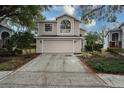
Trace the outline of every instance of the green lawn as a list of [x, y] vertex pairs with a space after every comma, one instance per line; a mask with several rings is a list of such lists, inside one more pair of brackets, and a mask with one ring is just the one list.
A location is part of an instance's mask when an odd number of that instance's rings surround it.
[[96, 56], [91, 57], [93, 58], [89, 58], [87, 62], [86, 61], [87, 65], [88, 65], [97, 72], [100, 73], [98, 72], [102, 73], [106, 73], [119, 74], [124, 74], [124, 58], [120, 57], [110, 57]]

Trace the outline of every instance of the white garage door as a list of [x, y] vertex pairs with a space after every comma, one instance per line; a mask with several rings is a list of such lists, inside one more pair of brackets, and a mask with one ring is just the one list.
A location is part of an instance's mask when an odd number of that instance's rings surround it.
[[43, 53], [72, 53], [73, 51], [73, 41], [71, 40], [65, 41], [67, 40], [62, 41], [64, 40], [58, 40], [60, 41], [54, 40], [44, 40], [43, 43]]

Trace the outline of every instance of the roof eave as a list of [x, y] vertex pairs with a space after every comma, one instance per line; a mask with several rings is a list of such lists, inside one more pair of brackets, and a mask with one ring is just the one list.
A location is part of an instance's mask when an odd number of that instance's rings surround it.
[[49, 37], [51, 36], [44, 37], [40, 36], [37, 36], [33, 38], [40, 39], [46, 39], [44, 38], [48, 39], [52, 39], [50, 38], [57, 39], [69, 39], [76, 38], [74, 39], [78, 38], [76, 39], [80, 38], [78, 39], [84, 38], [82, 36], [78, 37], [67, 37], [69, 36], [65, 37], [61, 36], [62, 37]]
[[0, 25], [1, 26], [13, 32], [14, 32], [14, 30], [5, 26], [1, 24]]
[[120, 27], [124, 26], [124, 21], [123, 23], [117, 28], [122, 28]]
[[80, 31], [85, 31], [86, 33], [86, 30], [81, 28], [80, 27]]
[[56, 23], [58, 21], [54, 20], [50, 21], [52, 20], [46, 20], [44, 21], [38, 21], [35, 23], [48, 23], [46, 22], [51, 23]]
[[72, 18], [76, 21], [80, 22], [81, 24], [81, 21], [72, 16], [67, 14], [63, 14], [63, 15], [56, 17], [56, 20], [61, 17], [64, 16], [68, 16]]

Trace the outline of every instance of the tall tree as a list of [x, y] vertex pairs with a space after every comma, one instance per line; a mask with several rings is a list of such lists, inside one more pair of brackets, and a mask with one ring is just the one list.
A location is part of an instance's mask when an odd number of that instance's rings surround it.
[[35, 22], [40, 19], [44, 19], [43, 15], [42, 17], [42, 12], [49, 9], [49, 7], [52, 7], [50, 6], [46, 6], [32, 5], [21, 5], [23, 6], [19, 5], [8, 5], [10, 6], [5, 5], [1, 5], [0, 8], [0, 23], [5, 20], [7, 20], [11, 21], [15, 23], [17, 23], [21, 25], [29, 28], [33, 28], [35, 26]]
[[118, 13], [122, 13], [124, 9], [124, 6], [122, 5], [89, 5], [85, 6], [80, 6], [81, 12], [82, 21], [83, 19], [85, 23], [89, 23], [92, 22], [92, 18], [93, 19], [103, 20], [109, 22], [113, 22], [117, 21], [117, 15]]

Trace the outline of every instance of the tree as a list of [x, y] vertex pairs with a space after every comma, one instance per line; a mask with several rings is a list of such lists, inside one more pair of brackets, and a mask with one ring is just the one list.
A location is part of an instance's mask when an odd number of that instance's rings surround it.
[[90, 23], [92, 20], [93, 19], [103, 20], [109, 22], [113, 22], [117, 21], [117, 15], [118, 13], [122, 13], [124, 8], [124, 6], [122, 5], [88, 5], [86, 6], [80, 6], [81, 14], [81, 19], [84, 20], [85, 23]]
[[92, 49], [90, 50], [93, 50], [93, 47], [96, 41], [97, 41], [97, 37], [95, 33], [90, 32], [88, 33], [87, 34], [85, 37], [86, 42], [89, 47], [90, 45]]
[[15, 49], [13, 49], [17, 47], [18, 38], [18, 34], [16, 33], [9, 38], [9, 42], [6, 43], [6, 47], [8, 52], [13, 54]]
[[31, 35], [31, 33], [27, 31], [28, 32], [19, 32], [18, 34], [18, 38], [17, 47], [22, 49], [26, 48], [30, 48], [32, 43], [34, 42], [34, 38], [32, 33]]
[[103, 41], [100, 41], [104, 38], [101, 38], [101, 34], [97, 32], [88, 32], [86, 36], [85, 37], [86, 42], [87, 46], [86, 44], [86, 50], [91, 50], [91, 51], [95, 50], [99, 50], [99, 48], [101, 48], [102, 43], [101, 42]]
[[15, 5], [8, 5], [10, 6], [5, 5], [1, 5], [0, 8], [0, 23], [5, 20], [13, 21], [11, 22], [17, 23], [23, 26], [27, 27], [31, 29], [35, 26], [35, 22], [40, 19], [44, 19], [43, 15], [42, 17], [42, 12], [49, 9], [49, 7], [52, 7], [50, 6], [46, 6], [32, 5], [22, 5], [24, 6], [17, 5], [13, 6]]
[[7, 48], [10, 53], [13, 53], [17, 48], [22, 49], [24, 49], [31, 48], [31, 44], [36, 42], [35, 41], [33, 34], [30, 33], [30, 31], [25, 31], [27, 32], [18, 32], [13, 35], [12, 36], [9, 40], [8, 45], [7, 43]]

